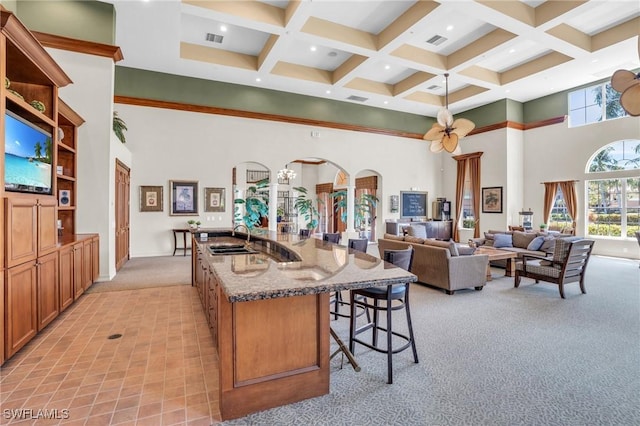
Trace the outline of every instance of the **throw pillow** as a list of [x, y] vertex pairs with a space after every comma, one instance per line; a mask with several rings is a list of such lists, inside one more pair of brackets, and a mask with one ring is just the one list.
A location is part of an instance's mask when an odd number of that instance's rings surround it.
[[400, 241], [404, 241], [404, 236], [397, 236], [399, 235], [385, 233], [384, 235], [384, 239], [396, 240]]
[[407, 235], [424, 239], [427, 238], [426, 227], [427, 226], [421, 225], [410, 225], [407, 229]]
[[539, 249], [539, 250], [544, 252], [547, 253], [551, 253], [554, 251], [555, 247], [556, 238], [553, 236], [546, 236], [543, 243]]
[[494, 245], [494, 241], [495, 235], [491, 233], [486, 232], [484, 233], [485, 239], [484, 245], [489, 247], [493, 247]]
[[494, 247], [496, 248], [513, 247], [512, 239], [512, 235], [508, 234], [496, 234], [494, 237]]
[[527, 250], [534, 251], [539, 251], [544, 242], [545, 238], [546, 237], [541, 236], [537, 236], [531, 241], [527, 247]]

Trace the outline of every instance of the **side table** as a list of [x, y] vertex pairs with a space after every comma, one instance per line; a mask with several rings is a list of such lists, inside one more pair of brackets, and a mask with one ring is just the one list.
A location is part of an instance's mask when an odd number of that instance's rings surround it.
[[[183, 251], [183, 256], [186, 256], [187, 250], [191, 250], [191, 247], [187, 246], [187, 235], [191, 235], [191, 231], [188, 229], [175, 228], [177, 229], [173, 229], [174, 247], [173, 256], [175, 256], [177, 250], [179, 249]], [[182, 233], [182, 237], [183, 242], [182, 247], [178, 247], [177, 242], [177, 235]]]

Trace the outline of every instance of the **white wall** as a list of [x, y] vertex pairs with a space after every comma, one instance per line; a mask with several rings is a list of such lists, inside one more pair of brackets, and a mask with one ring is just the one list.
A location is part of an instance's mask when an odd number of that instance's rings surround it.
[[[292, 160], [307, 158], [327, 159], [343, 168], [354, 178], [358, 171], [366, 169], [376, 170], [383, 178], [382, 197], [415, 187], [429, 191], [430, 199], [435, 199], [435, 190], [439, 182], [439, 158], [428, 153], [428, 146], [424, 141], [380, 135], [266, 121], [119, 104], [116, 109], [127, 124], [127, 145], [132, 155], [131, 253], [132, 257], [167, 255], [173, 252], [172, 228], [186, 226], [186, 220], [195, 217], [169, 216], [168, 180], [198, 180], [201, 197], [204, 187], [227, 187], [226, 212], [217, 214], [200, 213], [199, 218], [204, 227], [229, 226], [232, 220], [231, 171], [234, 166], [249, 161], [265, 164], [273, 173]], [[138, 194], [140, 185], [161, 185], [165, 186], [164, 212], [139, 212]], [[325, 176], [310, 177], [303, 168], [301, 185], [311, 187], [320, 181], [325, 182]], [[380, 210], [381, 220], [393, 217], [386, 203]], [[319, 130], [320, 138], [311, 138], [311, 130]]]
[[131, 155], [124, 146], [114, 139], [112, 127], [114, 64], [111, 58], [82, 54], [56, 49], [46, 49], [74, 83], [60, 89], [59, 96], [86, 121], [78, 130], [77, 165], [77, 196], [76, 233], [100, 233], [100, 280], [111, 279], [115, 274], [115, 217], [114, 206], [115, 156], [118, 155], [124, 163], [131, 163]]

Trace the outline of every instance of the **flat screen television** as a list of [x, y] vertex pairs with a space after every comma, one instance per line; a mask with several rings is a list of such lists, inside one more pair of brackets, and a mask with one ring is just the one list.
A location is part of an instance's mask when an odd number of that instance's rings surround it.
[[5, 119], [5, 191], [45, 194], [52, 195], [52, 160], [53, 150], [51, 134], [14, 113], [6, 110]]
[[428, 192], [424, 191], [400, 191], [400, 205], [401, 219], [407, 219], [422, 220], [426, 219], [428, 214], [427, 210], [428, 202]]

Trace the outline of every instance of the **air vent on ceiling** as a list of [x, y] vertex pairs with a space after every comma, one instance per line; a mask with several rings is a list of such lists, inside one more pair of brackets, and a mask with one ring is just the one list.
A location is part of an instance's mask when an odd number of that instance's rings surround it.
[[368, 100], [369, 99], [364, 97], [353, 95], [351, 95], [346, 99], [354, 101], [363, 102]]
[[224, 36], [216, 34], [211, 33], [207, 33], [206, 36], [206, 40], [215, 43], [222, 43]]
[[432, 85], [428, 87], [427, 86], [427, 90], [432, 90], [432, 91], [434, 90], [441, 89], [441, 86], [437, 85]]
[[439, 35], [434, 35], [434, 36], [427, 40], [426, 42], [433, 45], [437, 46], [447, 41], [447, 38]]

